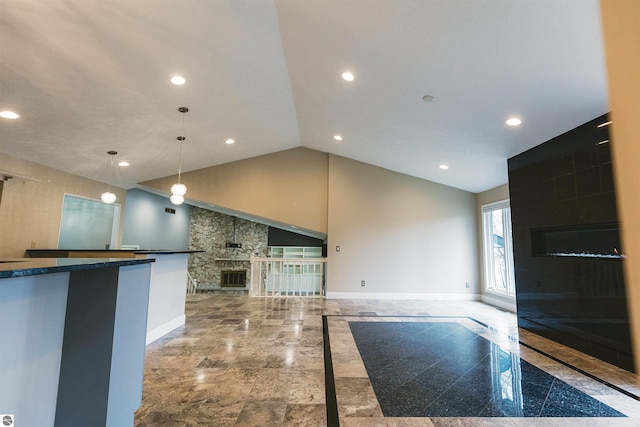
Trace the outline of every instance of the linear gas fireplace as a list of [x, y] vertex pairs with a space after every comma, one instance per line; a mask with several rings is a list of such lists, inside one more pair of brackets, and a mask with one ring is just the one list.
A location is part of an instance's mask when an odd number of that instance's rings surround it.
[[619, 234], [619, 223], [606, 223], [569, 226], [535, 228], [531, 229], [532, 252], [533, 256], [593, 258], [623, 258]]

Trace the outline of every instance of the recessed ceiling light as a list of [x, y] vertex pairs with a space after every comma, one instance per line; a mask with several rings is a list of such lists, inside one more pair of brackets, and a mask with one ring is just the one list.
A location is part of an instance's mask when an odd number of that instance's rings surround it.
[[173, 76], [170, 80], [172, 84], [177, 85], [183, 85], [186, 81], [186, 79], [181, 76], [177, 75], [175, 76]]
[[516, 117], [512, 117], [512, 118], [507, 119], [505, 123], [510, 126], [517, 126], [521, 124], [522, 122], [522, 120]]
[[421, 99], [426, 102], [433, 102], [435, 101], [435, 97], [431, 95], [426, 95]]
[[612, 123], [612, 121], [609, 121], [602, 123], [597, 126], [599, 128], [601, 128], [607, 126]]
[[117, 164], [122, 167], [126, 167], [130, 165], [130, 163], [126, 161], [122, 161]]
[[443, 170], [445, 170], [449, 169], [449, 166], [445, 164], [441, 164], [440, 166], [439, 164], [439, 168]]
[[334, 140], [338, 141], [342, 141], [343, 139], [341, 135], [334, 135]]
[[10, 111], [4, 111], [0, 112], [0, 117], [7, 119], [16, 119], [20, 117], [17, 113]]
[[343, 80], [351, 82], [352, 81], [356, 78], [355, 77], [353, 73], [349, 71], [346, 71], [342, 73], [341, 76], [343, 79]]
[[236, 143], [235, 142], [235, 140], [233, 139], [228, 139], [224, 142], [229, 145]]

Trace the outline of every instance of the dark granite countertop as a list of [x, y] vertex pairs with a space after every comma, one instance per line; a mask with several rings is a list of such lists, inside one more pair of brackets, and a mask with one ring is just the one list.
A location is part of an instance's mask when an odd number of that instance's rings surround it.
[[0, 279], [5, 278], [10, 278], [53, 273], [89, 269], [124, 266], [149, 263], [156, 261], [151, 258], [15, 258], [13, 259], [4, 259], [0, 260]]
[[193, 253], [199, 253], [206, 252], [203, 250], [134, 250], [134, 253], [139, 254], [172, 254]]
[[48, 252], [52, 251], [69, 252], [112, 252], [116, 253], [121, 252], [140, 254], [170, 254], [193, 253], [197, 253], [206, 252], [203, 250], [174, 250], [154, 249], [150, 250], [124, 249], [26, 249], [27, 252]]

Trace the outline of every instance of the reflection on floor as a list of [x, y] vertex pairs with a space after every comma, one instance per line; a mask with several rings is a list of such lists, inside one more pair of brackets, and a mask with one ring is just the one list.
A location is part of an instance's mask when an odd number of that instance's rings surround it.
[[[524, 297], [518, 304], [519, 325], [533, 333], [567, 345], [632, 372], [634, 368], [626, 303], [625, 298], [608, 296], [598, 297], [599, 293], [592, 294], [582, 288], [582, 284], [590, 284], [601, 292], [601, 283], [609, 283], [609, 279], [602, 279], [596, 274], [589, 275], [585, 273], [584, 280], [575, 285], [586, 293], [582, 298], [557, 297], [549, 295], [546, 299], [543, 295]], [[624, 293], [623, 283], [619, 281], [620, 291]], [[620, 269], [619, 263], [615, 268]]]
[[387, 417], [620, 417], [624, 415], [562, 381], [550, 375], [458, 323], [431, 321], [436, 319], [425, 318], [410, 322], [348, 322], [383, 413]]
[[[397, 427], [401, 426], [448, 427], [496, 426], [501, 427], [615, 427], [640, 426], [640, 406], [639, 402], [509, 339], [507, 335], [518, 336], [515, 316], [476, 302], [328, 300], [291, 298], [287, 299], [252, 299], [243, 294], [210, 293], [188, 296], [186, 325], [147, 347], [142, 407], [136, 412], [136, 426], [172, 427], [193, 426], [327, 426], [323, 347], [322, 314], [327, 316], [340, 427], [366, 426]], [[349, 321], [375, 321], [383, 316], [470, 316], [492, 327], [492, 331], [473, 322], [462, 326], [479, 334], [526, 361], [628, 416], [619, 418], [582, 418], [577, 424], [575, 418], [544, 418], [416, 417], [384, 417], [349, 327]], [[638, 395], [635, 375], [525, 331], [520, 331], [518, 339]], [[407, 322], [407, 317], [395, 318], [383, 317], [384, 321]], [[454, 319], [441, 319], [447, 322], [461, 323]]]
[[272, 426], [281, 425], [324, 426], [326, 417], [324, 386], [322, 318], [326, 303], [321, 299], [280, 299], [248, 298], [246, 294], [207, 293], [187, 296], [186, 325], [147, 347], [142, 407], [136, 413], [136, 426], [155, 427], [212, 426]]

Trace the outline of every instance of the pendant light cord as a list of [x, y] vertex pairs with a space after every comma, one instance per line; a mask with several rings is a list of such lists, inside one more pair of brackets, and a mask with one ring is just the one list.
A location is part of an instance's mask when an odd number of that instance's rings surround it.
[[181, 175], [182, 157], [182, 153], [183, 145], [185, 138], [184, 133], [185, 135], [185, 125], [184, 127], [185, 119], [185, 113], [182, 113], [182, 134], [180, 138], [179, 162], [178, 179], [178, 184], [182, 183], [181, 182]]
[[109, 176], [110, 174], [108, 185], [108, 191], [111, 192], [111, 182], [113, 179], [113, 170], [114, 168], [113, 155], [110, 155], [110, 163]]

